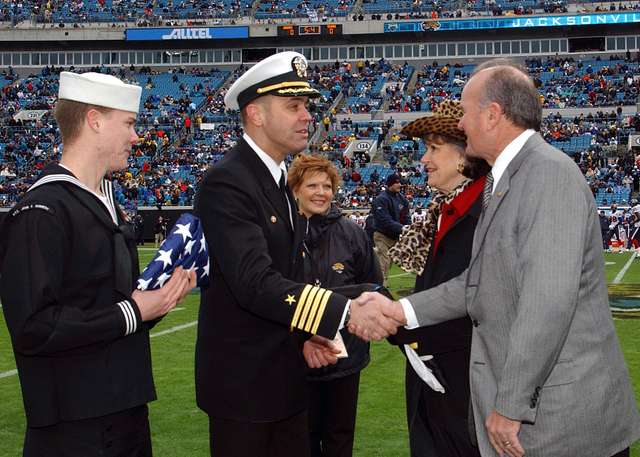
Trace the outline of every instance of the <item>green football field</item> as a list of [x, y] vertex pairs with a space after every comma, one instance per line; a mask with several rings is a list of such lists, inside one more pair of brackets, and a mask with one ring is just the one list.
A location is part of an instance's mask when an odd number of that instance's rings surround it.
[[[154, 374], [159, 399], [150, 405], [154, 455], [161, 457], [189, 457], [208, 456], [208, 426], [206, 417], [195, 405], [193, 366], [198, 300], [198, 294], [192, 294], [152, 330], [152, 339]], [[404, 401], [404, 362], [399, 350], [383, 342], [372, 344], [372, 360], [368, 368], [362, 372], [354, 455], [360, 457], [385, 457], [408, 456]], [[20, 457], [25, 424], [20, 390], [10, 343], [3, 317], [0, 315], [0, 415], [0, 457]], [[611, 294], [626, 303], [640, 296], [640, 260], [631, 258], [631, 254], [606, 254], [606, 270]], [[615, 322], [634, 383], [636, 398], [640, 400], [640, 319], [624, 317], [616, 313]], [[413, 286], [413, 277], [393, 268], [391, 286], [398, 296], [406, 295]], [[154, 250], [142, 249], [140, 259], [145, 266]], [[640, 444], [636, 444], [631, 456], [640, 457]]]

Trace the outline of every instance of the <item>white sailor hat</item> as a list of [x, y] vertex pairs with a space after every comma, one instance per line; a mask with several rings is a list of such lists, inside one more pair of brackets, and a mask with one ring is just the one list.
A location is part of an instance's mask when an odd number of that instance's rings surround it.
[[247, 71], [231, 86], [224, 99], [227, 108], [236, 110], [241, 109], [256, 98], [266, 95], [273, 95], [285, 97], [304, 96], [315, 98], [320, 96], [319, 92], [310, 85], [307, 78], [307, 60], [303, 55], [296, 52], [287, 51], [275, 54], [261, 61]]
[[78, 74], [70, 72], [61, 72], [59, 85], [58, 98], [93, 105], [125, 111], [138, 113], [142, 88], [138, 86], [124, 83], [119, 79], [113, 76], [104, 74], [91, 72], [82, 74]]

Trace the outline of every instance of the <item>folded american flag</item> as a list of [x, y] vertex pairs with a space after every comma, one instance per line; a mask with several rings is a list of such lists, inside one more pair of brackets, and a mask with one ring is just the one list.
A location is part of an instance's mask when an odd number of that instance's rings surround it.
[[198, 287], [205, 287], [209, 285], [209, 263], [208, 246], [204, 236], [200, 220], [191, 214], [183, 213], [170, 231], [168, 236], [161, 245], [154, 258], [145, 268], [137, 282], [137, 289], [142, 290], [152, 290], [162, 287], [176, 267], [181, 266], [185, 269], [195, 269]]

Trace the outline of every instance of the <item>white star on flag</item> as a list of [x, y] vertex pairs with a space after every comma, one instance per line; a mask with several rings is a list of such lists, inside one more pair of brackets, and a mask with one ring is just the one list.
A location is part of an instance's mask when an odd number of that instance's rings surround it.
[[173, 250], [169, 249], [168, 251], [158, 250], [158, 257], [154, 260], [157, 261], [163, 262], [163, 268], [165, 268], [172, 265], [172, 261], [171, 256]]
[[158, 278], [156, 283], [156, 287], [161, 288], [167, 280], [171, 277], [170, 275], [166, 273], [162, 273]]
[[146, 280], [142, 278], [138, 279], [138, 289], [141, 290], [147, 290], [150, 284], [153, 280], [153, 278]]
[[186, 224], [178, 224], [177, 222], [176, 227], [175, 234], [178, 234], [183, 236], [183, 242], [184, 242], [188, 239], [192, 238], [192, 235], [190, 231], [190, 223]]
[[153, 259], [143, 271], [137, 283], [137, 288], [141, 290], [152, 290], [163, 286], [175, 269], [179, 266], [196, 272], [197, 287], [207, 287], [210, 281], [209, 268], [208, 264], [209, 260], [208, 248], [200, 220], [191, 214], [183, 213], [169, 232], [167, 239], [163, 242]]
[[183, 256], [190, 255], [193, 247], [195, 245], [196, 241], [195, 240], [191, 240], [186, 243], [183, 253]]
[[207, 257], [207, 262], [205, 266], [203, 267], [202, 268], [203, 272], [202, 277], [207, 276], [209, 276], [210, 262], [208, 258]]

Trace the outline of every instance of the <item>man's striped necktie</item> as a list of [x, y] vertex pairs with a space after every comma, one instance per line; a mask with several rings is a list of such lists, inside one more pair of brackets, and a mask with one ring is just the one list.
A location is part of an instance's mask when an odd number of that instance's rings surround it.
[[486, 176], [486, 179], [483, 190], [483, 195], [482, 206], [485, 211], [488, 206], [492, 195], [493, 187], [493, 176], [491, 170]]

